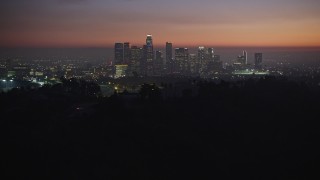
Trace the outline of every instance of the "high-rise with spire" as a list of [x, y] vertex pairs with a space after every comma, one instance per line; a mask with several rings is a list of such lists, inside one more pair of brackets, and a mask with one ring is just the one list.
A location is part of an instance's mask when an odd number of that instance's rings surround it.
[[154, 59], [153, 44], [152, 35], [148, 34], [150, 35], [147, 35], [145, 48], [145, 59], [146, 57], [145, 62], [146, 63], [145, 66], [146, 70], [145, 72], [147, 76], [152, 76], [153, 74], [153, 57]]

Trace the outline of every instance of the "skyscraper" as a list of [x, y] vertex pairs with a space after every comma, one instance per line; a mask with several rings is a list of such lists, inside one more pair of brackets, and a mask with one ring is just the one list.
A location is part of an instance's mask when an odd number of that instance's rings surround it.
[[141, 75], [142, 75], [146, 76], [147, 74], [147, 45], [143, 45], [142, 52], [142, 57], [140, 65], [141, 69]]
[[130, 55], [131, 53], [131, 55], [129, 67], [129, 72], [130, 70], [129, 76], [134, 75], [132, 76], [136, 76], [140, 74], [141, 74], [141, 63], [143, 55], [143, 51], [142, 48], [140, 48], [136, 46], [132, 46], [131, 49]]
[[246, 66], [248, 64], [247, 55], [247, 51], [243, 50], [243, 58], [245, 62], [244, 62]]
[[189, 57], [190, 71], [190, 75], [193, 76], [198, 76], [199, 70], [199, 65], [198, 61], [197, 56], [196, 54], [190, 54]]
[[204, 62], [206, 58], [206, 53], [207, 49], [205, 47], [201, 46], [199, 47], [198, 48], [198, 60], [200, 63], [201, 65], [202, 63], [203, 62]]
[[213, 61], [214, 56], [214, 52], [213, 48], [208, 48], [201, 46], [199, 47], [198, 48], [198, 58], [199, 68], [199, 72], [201, 76], [206, 76], [206, 75], [208, 71], [208, 64]]
[[115, 52], [113, 53], [115, 53], [114, 58], [114, 63], [112, 64], [117, 65], [122, 64], [124, 60], [124, 47], [123, 43], [115, 43], [115, 49], [114, 47]]
[[154, 59], [153, 44], [152, 35], [147, 35], [146, 41], [145, 52], [146, 54], [145, 55], [146, 61], [145, 59], [146, 64], [145, 69], [146, 67], [146, 75], [148, 76], [152, 76], [153, 74], [153, 57]]
[[182, 74], [184, 74], [188, 72], [188, 66], [189, 68], [188, 63], [189, 53], [188, 48], [176, 48], [175, 51], [175, 72]]
[[174, 64], [172, 54], [172, 49], [173, 47], [171, 42], [166, 42], [166, 55], [165, 66], [166, 68], [168, 73], [171, 74], [172, 74], [174, 70], [173, 67], [174, 69]]
[[221, 72], [222, 68], [222, 62], [220, 58], [220, 55], [214, 55], [213, 59], [214, 60], [210, 62], [208, 66], [209, 71], [209, 75], [212, 76], [214, 74], [219, 74], [217, 73]]
[[161, 76], [163, 71], [163, 59], [162, 52], [158, 50], [156, 51], [155, 52], [154, 70], [154, 75], [157, 76]]
[[259, 69], [262, 68], [262, 53], [255, 53], [255, 68]]
[[124, 58], [123, 62], [124, 60], [123, 64], [129, 64], [130, 60], [130, 43], [129, 42], [125, 42], [124, 45]]

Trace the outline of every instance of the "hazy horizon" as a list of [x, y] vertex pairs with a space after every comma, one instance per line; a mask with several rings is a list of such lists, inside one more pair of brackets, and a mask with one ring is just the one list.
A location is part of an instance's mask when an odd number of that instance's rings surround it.
[[[225, 63], [229, 63], [236, 59], [236, 57], [242, 53], [242, 50], [246, 50], [248, 53], [248, 59], [249, 63], [253, 63], [254, 53], [259, 52], [263, 53], [263, 63], [278, 62], [289, 62], [301, 64], [306, 63], [320, 64], [320, 48], [272, 48], [268, 47], [266, 48], [258, 47], [260, 48], [252, 47], [213, 47], [216, 54], [221, 56], [221, 60]], [[0, 58], [4, 59], [9, 58], [14, 58], [16, 57], [25, 58], [29, 60], [33, 60], [38, 58], [43, 59], [49, 59], [53, 57], [59, 58], [63, 59], [68, 58], [72, 59], [87, 58], [90, 60], [98, 62], [109, 62], [113, 60], [114, 56], [114, 48], [106, 48], [100, 47], [102, 48], [0, 48]], [[197, 54], [197, 47], [189, 47], [189, 53]], [[165, 49], [162, 47], [155, 47], [155, 50], [159, 50], [163, 51], [163, 56], [165, 59]], [[173, 47], [176, 48], [175, 44]]]

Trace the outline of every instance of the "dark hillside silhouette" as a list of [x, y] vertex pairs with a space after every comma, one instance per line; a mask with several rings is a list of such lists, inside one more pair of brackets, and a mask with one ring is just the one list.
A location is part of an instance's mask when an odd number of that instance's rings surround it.
[[[83, 81], [65, 80], [60, 84], [32, 90], [14, 89], [7, 93], [0, 93], [1, 125], [1, 139], [3, 152], [1, 156], [5, 179], [130, 179], [241, 179], [318, 179], [319, 150], [318, 145], [319, 140], [320, 92], [319, 87], [313, 87], [283, 79], [268, 77], [262, 79], [233, 82], [223, 81], [219, 83], [200, 81], [192, 82], [193, 86], [181, 89], [182, 95], [178, 97], [164, 96], [165, 88], [160, 88], [153, 84], [143, 84], [139, 94], [125, 92], [115, 94], [109, 98], [98, 97], [99, 91], [97, 86]], [[197, 92], [193, 93], [194, 86], [198, 87]]]

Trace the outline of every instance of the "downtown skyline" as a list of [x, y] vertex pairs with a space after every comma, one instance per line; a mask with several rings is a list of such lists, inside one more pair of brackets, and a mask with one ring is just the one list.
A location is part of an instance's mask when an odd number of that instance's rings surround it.
[[91, 1], [81, 0], [70, 0], [66, 1], [58, 0], [31, 0], [26, 2], [21, 0], [10, 1], [6, 0], [0, 2], [1, 15], [0, 20], [2, 27], [0, 31], [0, 47], [112, 47], [115, 41], [123, 41], [136, 42], [139, 47], [144, 43], [142, 38], [146, 34], [152, 34], [155, 38], [155, 46], [163, 46], [168, 40], [179, 46], [188, 47], [201, 45], [208, 46], [291, 47], [320, 47], [320, 13], [318, 9], [320, 2], [315, 0], [300, 1], [296, 0], [272, 0], [267, 2], [263, 1], [241, 0], [212, 1], [206, 0], [194, 1], [188, 0], [182, 1], [178, 0], [168, 1], [126, 0], [117, 1], [113, 0], [106, 1], [96, 0]]

